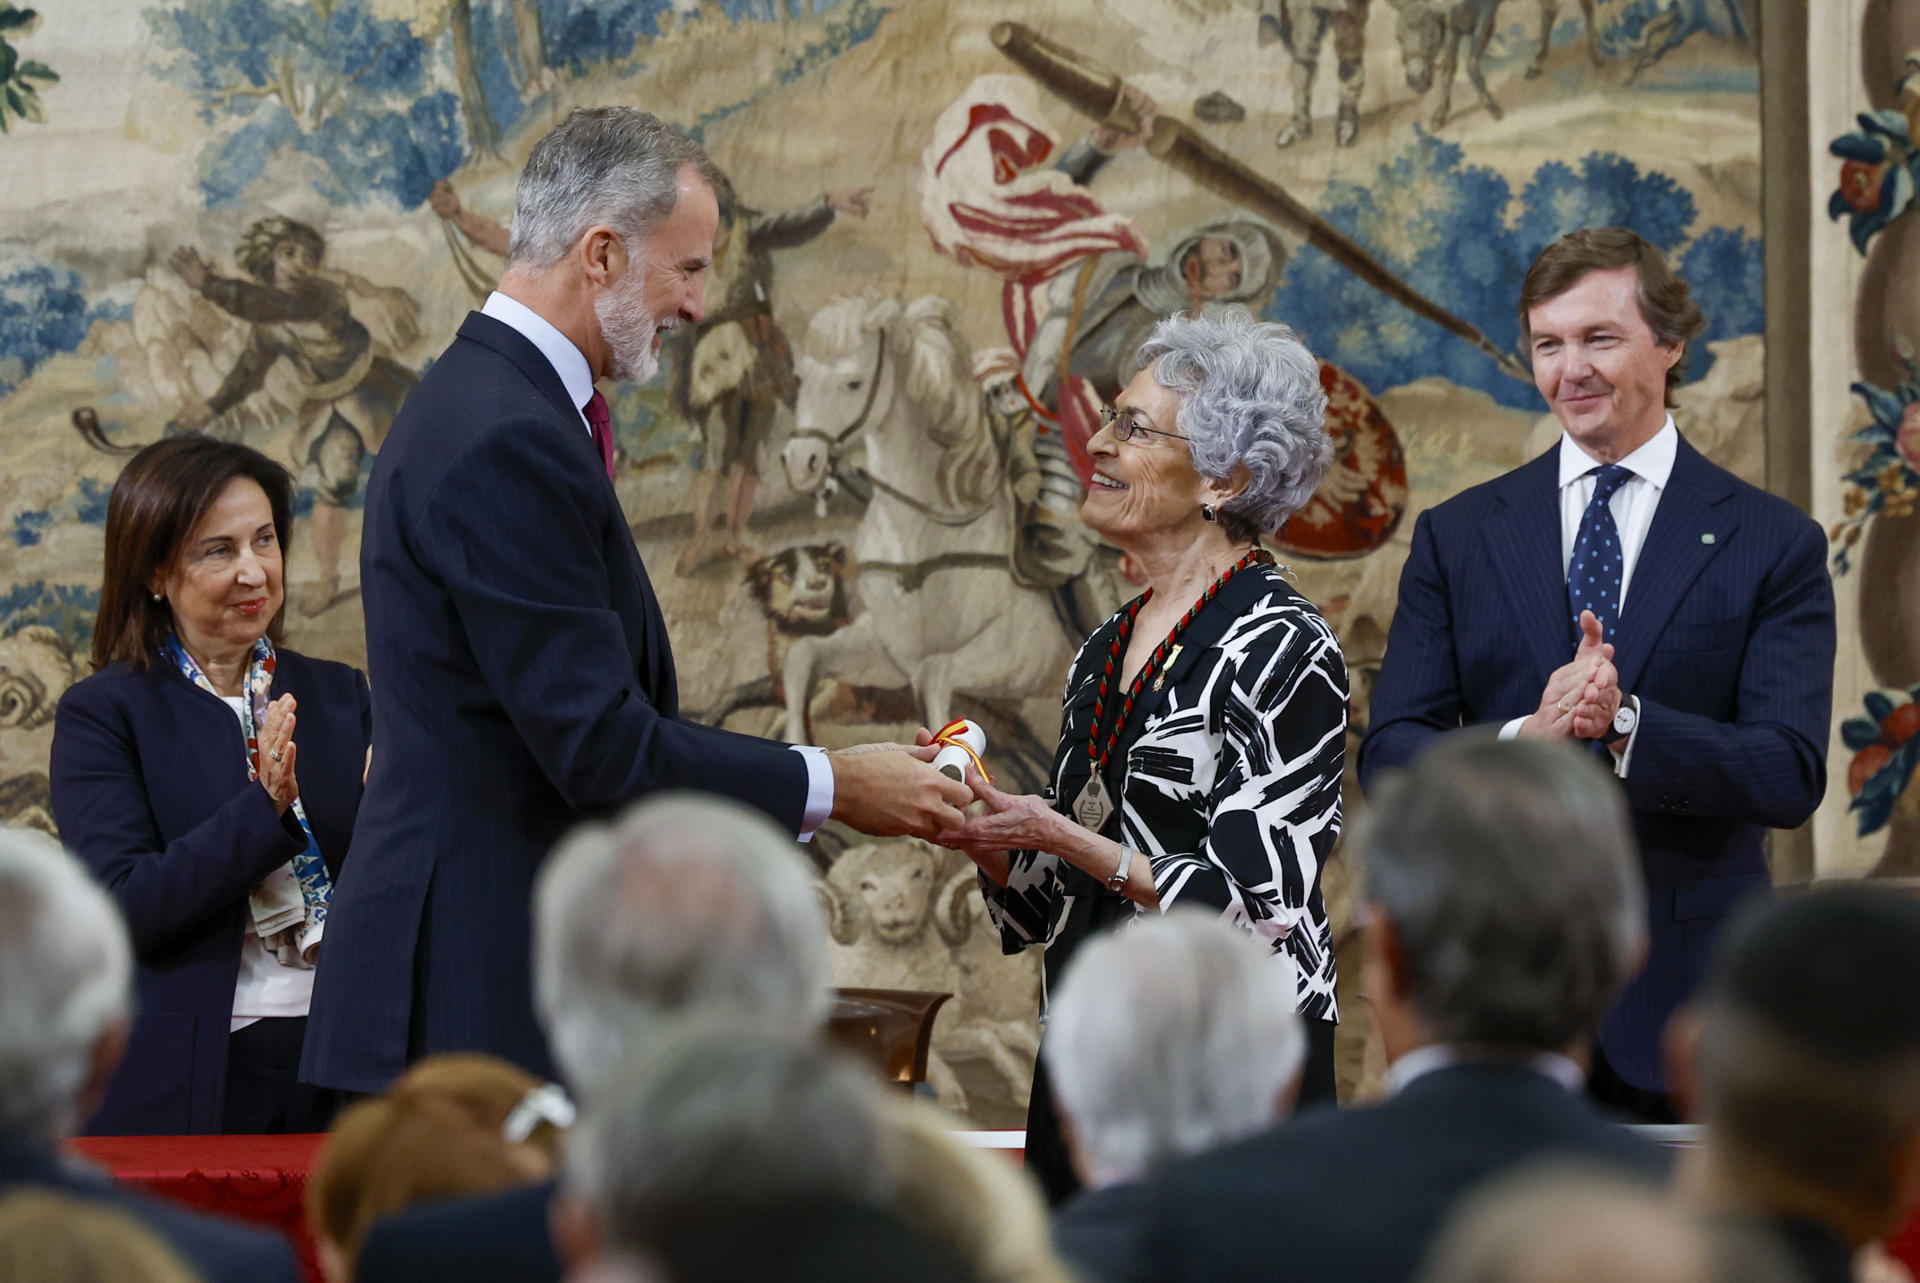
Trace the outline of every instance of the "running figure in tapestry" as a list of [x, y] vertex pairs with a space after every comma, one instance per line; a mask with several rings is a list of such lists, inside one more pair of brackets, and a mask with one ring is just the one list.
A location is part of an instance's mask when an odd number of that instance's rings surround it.
[[377, 295], [412, 324], [414, 304], [402, 291], [379, 288], [351, 274], [322, 270], [326, 242], [312, 226], [278, 215], [255, 221], [235, 248], [235, 264], [250, 280], [221, 276], [191, 247], [176, 248], [168, 262], [186, 285], [250, 328], [248, 344], [215, 393], [203, 403], [186, 407], [173, 420], [174, 431], [199, 431], [263, 387], [274, 364], [285, 359], [298, 373], [301, 399], [290, 453], [301, 481], [317, 492], [312, 515], [312, 541], [319, 577], [297, 603], [305, 615], [325, 611], [339, 593], [339, 565], [346, 534], [346, 509], [361, 489], [363, 460], [378, 450], [402, 402], [419, 380], [414, 373], [379, 351], [367, 327], [352, 313], [350, 291]]

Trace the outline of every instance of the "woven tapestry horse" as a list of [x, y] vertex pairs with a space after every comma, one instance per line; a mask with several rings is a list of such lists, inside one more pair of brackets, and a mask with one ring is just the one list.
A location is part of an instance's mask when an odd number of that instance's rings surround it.
[[[853, 549], [862, 608], [850, 625], [828, 636], [798, 638], [786, 656], [787, 736], [811, 741], [807, 708], [817, 678], [831, 675], [874, 685], [891, 680], [911, 686], [927, 727], [947, 722], [954, 693], [1017, 699], [1058, 692], [1068, 654], [1048, 593], [1016, 583], [1009, 561], [1014, 536], [1015, 498], [1007, 482], [1004, 443], [995, 440], [950, 303], [931, 295], [904, 307], [896, 300], [864, 296], [835, 299], [814, 316], [797, 366], [801, 381], [794, 434], [782, 453], [788, 478], [796, 492], [822, 496], [841, 484], [868, 499]], [[857, 447], [865, 447], [862, 466], [847, 461]]]

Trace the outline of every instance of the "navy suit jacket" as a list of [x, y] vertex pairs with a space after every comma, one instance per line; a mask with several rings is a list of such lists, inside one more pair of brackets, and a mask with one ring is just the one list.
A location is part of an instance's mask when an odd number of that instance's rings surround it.
[[[220, 1131], [224, 1104], [228, 1039], [250, 888], [302, 850], [306, 842], [292, 810], [279, 817], [264, 789], [248, 780], [241, 726], [231, 707], [158, 661], [144, 671], [119, 662], [68, 689], [58, 706], [50, 764], [51, 802], [62, 840], [108, 889], [126, 918], [136, 958], [136, 1011], [130, 1047], [89, 1130], [94, 1134], [188, 1134]], [[272, 694], [292, 693], [298, 702], [294, 737], [301, 802], [331, 874], [340, 876], [359, 805], [371, 724], [367, 679], [355, 669], [279, 648]], [[333, 947], [331, 923], [322, 953]]]
[[354, 1283], [407, 1283], [437, 1277], [472, 1283], [559, 1283], [564, 1271], [549, 1233], [549, 1211], [558, 1183], [549, 1181], [497, 1193], [419, 1205], [374, 1223], [355, 1262]]
[[1667, 1156], [1552, 1079], [1526, 1067], [1465, 1064], [1433, 1070], [1380, 1104], [1312, 1110], [1275, 1129], [1162, 1169], [1148, 1181], [1139, 1260], [1145, 1278], [1200, 1283], [1285, 1279], [1293, 1283], [1403, 1283], [1415, 1277], [1422, 1258], [1457, 1201], [1485, 1181], [1532, 1162], [1559, 1159], [1601, 1164], [1658, 1182], [1670, 1167]]
[[[1649, 897], [1650, 957], [1601, 1025], [1600, 1044], [1621, 1078], [1647, 1090], [1665, 1089], [1659, 1039], [1670, 1013], [1694, 989], [1717, 929], [1736, 902], [1769, 886], [1762, 830], [1794, 827], [1808, 820], [1824, 794], [1835, 644], [1834, 605], [1823, 531], [1805, 514], [1710, 463], [1683, 439], [1631, 578], [1614, 642], [1621, 690], [1639, 698], [1641, 721], [1625, 786]], [[1359, 761], [1363, 788], [1384, 768], [1403, 766], [1440, 735], [1461, 726], [1502, 723], [1534, 712], [1549, 675], [1573, 656], [1574, 640], [1563, 573], [1557, 446], [1533, 461], [1423, 513], [1417, 522]]]
[[489, 1051], [549, 1077], [554, 1072], [532, 1005], [530, 895], [538, 868], [559, 837], [584, 818], [606, 815], [655, 789], [705, 789], [754, 805], [797, 834], [807, 805], [807, 762], [786, 747], [682, 721], [666, 625], [596, 447], [551, 364], [530, 341], [499, 321], [474, 313], [398, 414], [368, 483], [361, 553], [370, 678], [382, 695], [375, 711], [375, 752], [349, 873], [337, 889], [302, 1062], [307, 1081], [360, 1092], [380, 1092], [419, 1054], [462, 1049]]
[[165, 1241], [208, 1283], [294, 1283], [298, 1276], [295, 1258], [287, 1240], [277, 1233], [194, 1212], [120, 1188], [103, 1173], [45, 1143], [15, 1140], [0, 1142], [0, 1195], [27, 1189], [37, 1189], [105, 1205], [134, 1218]]

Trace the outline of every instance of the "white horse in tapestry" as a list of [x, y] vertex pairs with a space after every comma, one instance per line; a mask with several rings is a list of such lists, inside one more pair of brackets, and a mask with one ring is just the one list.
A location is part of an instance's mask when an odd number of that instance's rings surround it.
[[[872, 492], [853, 546], [862, 611], [848, 626], [828, 636], [799, 638], [789, 650], [783, 673], [789, 738], [811, 740], [807, 709], [816, 680], [825, 675], [881, 685], [890, 679], [911, 686], [927, 726], [937, 729], [948, 720], [955, 693], [1018, 699], [1058, 693], [1067, 657], [1067, 641], [1046, 591], [1017, 584], [1009, 563], [1015, 534], [1015, 500], [1007, 482], [1004, 444], [995, 441], [950, 303], [930, 295], [904, 307], [896, 300], [854, 295], [833, 300], [813, 316], [797, 367], [801, 379], [794, 434], [782, 453], [788, 479], [798, 493], [823, 495], [835, 484]], [[856, 468], [843, 457], [863, 446], [864, 464]]]

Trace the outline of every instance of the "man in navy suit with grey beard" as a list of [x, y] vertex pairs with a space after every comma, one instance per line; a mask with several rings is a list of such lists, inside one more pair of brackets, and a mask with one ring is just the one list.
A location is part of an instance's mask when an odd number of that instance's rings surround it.
[[1358, 766], [1363, 788], [1459, 727], [1496, 726], [1501, 737], [1582, 739], [1618, 779], [1631, 809], [1649, 896], [1649, 960], [1601, 1023], [1589, 1085], [1600, 1099], [1654, 1121], [1673, 1121], [1659, 1045], [1668, 1016], [1696, 985], [1713, 938], [1735, 902], [1769, 887], [1763, 831], [1804, 824], [1824, 795], [1835, 641], [1834, 608], [1823, 531], [1810, 517], [1709, 462], [1680, 435], [1668, 411], [1688, 344], [1706, 328], [1698, 308], [1658, 251], [1630, 231], [1616, 228], [1574, 232], [1546, 248], [1526, 275], [1519, 308], [1538, 387], [1565, 431], [1555, 447], [1530, 463], [1426, 511], [1417, 523]]
[[662, 789], [696, 789], [736, 798], [802, 840], [830, 816], [868, 833], [929, 835], [958, 825], [971, 791], [930, 768], [932, 750], [884, 746], [824, 753], [728, 733], [682, 719], [667, 628], [613, 485], [613, 438], [600, 378], [644, 383], [653, 374], [662, 331], [700, 319], [717, 226], [716, 171], [698, 146], [635, 107], [575, 111], [535, 146], [519, 181], [508, 270], [480, 312], [471, 315], [399, 414], [368, 484], [361, 555], [375, 749], [346, 870], [337, 884], [304, 1047], [303, 1079], [356, 1092], [380, 1092], [419, 1055], [450, 1050], [489, 1051], [549, 1077], [553, 1066], [531, 1002], [529, 894], [546, 853], [569, 828]]

